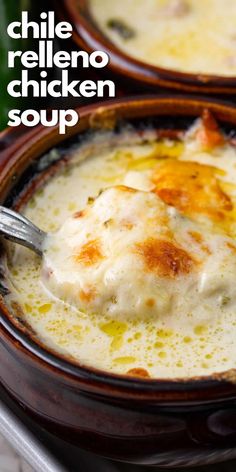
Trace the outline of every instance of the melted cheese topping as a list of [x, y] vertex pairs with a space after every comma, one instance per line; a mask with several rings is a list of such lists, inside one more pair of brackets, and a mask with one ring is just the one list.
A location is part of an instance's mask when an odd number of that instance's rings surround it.
[[194, 270], [195, 260], [186, 250], [175, 243], [169, 229], [169, 218], [165, 205], [156, 195], [118, 186], [105, 191], [84, 211], [69, 218], [58, 232], [50, 237], [47, 243], [48, 248], [46, 254], [45, 284], [53, 293], [83, 310], [110, 315], [123, 320], [143, 318], [152, 314], [161, 314], [170, 310], [170, 299], [166, 285], [167, 279], [173, 279], [177, 276], [187, 274]]
[[189, 216], [196, 217], [203, 215], [208, 216], [211, 221], [218, 224], [223, 223], [230, 219], [233, 206], [230, 198], [222, 189], [218, 178], [219, 172], [215, 167], [192, 162], [184, 161], [186, 162], [168, 160], [157, 167], [156, 171], [153, 176], [153, 181], [156, 187], [155, 191], [166, 204], [174, 206], [182, 213]]
[[147, 0], [144, 4], [136, 0], [91, 0], [90, 4], [92, 13], [101, 30], [122, 50], [131, 56], [148, 63], [169, 69], [192, 73], [211, 74], [229, 76], [236, 76], [236, 4], [234, 0], [223, 1], [219, 0]]
[[235, 367], [236, 349], [236, 288], [235, 284], [236, 262], [236, 148], [228, 143], [212, 117], [206, 111], [202, 119], [196, 122], [182, 140], [158, 139], [153, 131], [146, 131], [143, 136], [125, 131], [119, 138], [111, 134], [73, 150], [69, 167], [54, 176], [43, 188], [38, 191], [25, 208], [26, 216], [51, 234], [47, 241], [43, 268], [38, 257], [26, 249], [17, 246], [9, 259], [9, 279], [12, 285], [12, 292], [7, 298], [9, 304], [18, 303], [22, 310], [22, 315], [44, 343], [82, 363], [110, 371], [145, 377], [189, 377], [223, 371]]

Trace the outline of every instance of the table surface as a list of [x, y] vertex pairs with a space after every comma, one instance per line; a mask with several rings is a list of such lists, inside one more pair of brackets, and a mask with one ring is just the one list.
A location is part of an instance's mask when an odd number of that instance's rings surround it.
[[[126, 472], [169, 471], [167, 469], [140, 467], [106, 460], [87, 452], [81, 450], [75, 446], [71, 446], [47, 432], [26, 415], [22, 407], [15, 403], [8, 395], [4, 389], [0, 386], [0, 472], [12, 472], [14, 471], [29, 472], [33, 470], [39, 472], [95, 472]], [[179, 472], [236, 472], [236, 460], [231, 462], [192, 469], [178, 469]], [[11, 444], [12, 450], [2, 439], [3, 436]], [[27, 462], [31, 467], [27, 466]]]

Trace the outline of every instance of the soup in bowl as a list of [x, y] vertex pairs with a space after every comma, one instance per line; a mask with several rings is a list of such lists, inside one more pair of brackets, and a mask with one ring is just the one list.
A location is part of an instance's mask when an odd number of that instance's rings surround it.
[[43, 341], [83, 364], [117, 373], [138, 374], [154, 378], [192, 377], [235, 368], [236, 339], [236, 290], [234, 280], [236, 268], [236, 148], [219, 128], [207, 108], [201, 117], [196, 120], [181, 134], [174, 137], [159, 137], [158, 130], [144, 129], [141, 134], [138, 130], [125, 128], [118, 134], [111, 131], [90, 137], [81, 145], [73, 146], [68, 163], [35, 193], [24, 207], [24, 214], [49, 235], [45, 244], [43, 261], [27, 249], [17, 247], [8, 261], [9, 278], [12, 288], [8, 302], [19, 306], [26, 321]]
[[233, 0], [223, 3], [219, 0], [208, 0], [204, 2], [193, 0], [150, 0], [145, 3], [132, 0], [121, 2], [117, 0], [111, 2], [107, 0], [90, 0], [90, 8], [94, 19], [100, 28], [113, 43], [130, 56], [149, 64], [186, 73], [219, 75], [229, 77], [236, 76], [235, 40], [236, 6]]
[[[235, 374], [235, 296], [234, 277], [236, 260], [235, 229], [235, 168], [236, 151], [234, 133], [236, 118], [235, 109], [225, 105], [199, 100], [172, 98], [151, 98], [96, 105], [81, 110], [81, 121], [64, 143], [56, 130], [35, 130], [20, 138], [2, 154], [2, 172], [1, 189], [2, 201], [21, 212], [47, 233], [42, 259], [25, 248], [8, 243], [4, 245], [1, 267], [2, 353], [1, 377], [4, 385], [39, 421], [68, 440], [104, 455], [134, 462], [156, 465], [197, 464], [234, 456], [235, 434], [233, 423], [228, 429], [223, 426], [230, 412], [230, 423], [234, 422]], [[9, 132], [3, 141], [9, 144]]]
[[133, 0], [124, 1], [94, 0], [64, 0], [61, 9], [74, 25], [74, 32], [73, 37], [78, 45], [91, 51], [95, 49], [105, 50], [110, 56], [110, 68], [117, 73], [126, 76], [126, 87], [128, 87], [128, 78], [134, 80], [138, 89], [142, 83], [147, 91], [148, 86], [197, 92], [227, 94], [236, 92], [235, 31], [236, 9], [234, 0], [229, 0], [224, 3], [219, 0], [208, 0], [204, 2], [199, 2], [195, 0], [150, 0], [144, 3]]

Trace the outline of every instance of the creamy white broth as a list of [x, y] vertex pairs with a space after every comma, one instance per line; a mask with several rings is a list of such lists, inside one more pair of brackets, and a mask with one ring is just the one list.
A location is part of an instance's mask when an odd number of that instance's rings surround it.
[[93, 16], [99, 27], [112, 41], [116, 45], [127, 54], [147, 63], [161, 67], [189, 73], [210, 74], [225, 76], [236, 76], [236, 4], [234, 0], [153, 0], [101, 0], [90, 0], [90, 8]]
[[[25, 207], [24, 214], [44, 230], [55, 234], [64, 225], [73, 220], [73, 215], [86, 207], [88, 199], [94, 198], [96, 203], [102, 196], [106, 210], [113, 197], [105, 192], [96, 198], [100, 191], [110, 187], [112, 192], [119, 196], [118, 186], [123, 185], [138, 189], [139, 211], [147, 205], [161, 207], [168, 216], [167, 226], [173, 233], [170, 237], [172, 242], [194, 260], [193, 269], [182, 273], [174, 270], [173, 274], [159, 273], [157, 278], [162, 295], [162, 303], [158, 303], [160, 291], [154, 295], [142, 289], [142, 265], [137, 272], [134, 260], [134, 272], [124, 265], [126, 278], [120, 280], [120, 285], [132, 282], [132, 294], [124, 300], [134, 306], [137, 294], [144, 299], [154, 299], [155, 305], [149, 304], [146, 309], [131, 312], [115, 310], [104, 310], [104, 305], [80, 305], [74, 295], [78, 279], [68, 297], [68, 290], [59, 292], [57, 282], [48, 284], [39, 258], [27, 249], [16, 247], [9, 261], [9, 276], [13, 290], [7, 302], [17, 301], [22, 308], [25, 319], [45, 344], [86, 365], [117, 373], [125, 374], [133, 369], [144, 369], [149, 376], [162, 378], [175, 377], [189, 377], [223, 371], [235, 367], [236, 351], [236, 290], [234, 286], [236, 267], [234, 208], [236, 201], [235, 183], [236, 167], [236, 149], [226, 143], [207, 150], [195, 136], [195, 130], [202, 124], [198, 122], [184, 141], [154, 140], [155, 133], [149, 132], [144, 133], [144, 143], [138, 135], [127, 132], [122, 144], [108, 144], [113, 135], [107, 135], [104, 150], [101, 145], [102, 139], [95, 140], [91, 156], [81, 161], [81, 156], [86, 153], [86, 143], [83, 150], [74, 150], [69, 166], [49, 180], [43, 188], [38, 191]], [[226, 207], [226, 218], [214, 213], [215, 207], [210, 208], [212, 217], [198, 208], [189, 215], [189, 209], [184, 209], [184, 213], [163, 201], [153, 193], [155, 185], [155, 176], [176, 162], [187, 163], [187, 172], [191, 163], [200, 162], [204, 171], [216, 172], [218, 182], [229, 196], [232, 208]], [[100, 295], [104, 294], [95, 275], [91, 272], [86, 275], [98, 286]], [[156, 230], [163, 231], [162, 223], [158, 222], [159, 230], [151, 225], [149, 229], [152, 239]], [[70, 234], [65, 233], [66, 237], [60, 253], [65, 251]], [[91, 233], [98, 231], [93, 225], [93, 220], [89, 220]], [[145, 232], [141, 227], [139, 238], [145, 241]], [[65, 267], [56, 258], [58, 264], [54, 269]], [[225, 206], [224, 194], [219, 193]], [[121, 200], [119, 212], [124, 208]], [[127, 201], [126, 209], [131, 204]], [[117, 283], [115, 289], [120, 289]]]

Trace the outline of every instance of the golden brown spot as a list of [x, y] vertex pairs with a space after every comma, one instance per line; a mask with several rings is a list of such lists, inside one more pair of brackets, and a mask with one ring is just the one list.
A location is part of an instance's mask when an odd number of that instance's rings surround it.
[[203, 242], [203, 238], [201, 234], [195, 231], [190, 231], [188, 232], [191, 237], [198, 243], [201, 244]]
[[115, 187], [117, 188], [116, 189], [120, 191], [131, 193], [136, 193], [137, 191], [137, 190], [131, 187], [130, 187], [123, 185], [119, 185]]
[[95, 298], [96, 294], [96, 290], [91, 288], [87, 290], [80, 290], [79, 295], [82, 302], [89, 303]]
[[98, 240], [92, 240], [90, 241], [89, 241], [81, 247], [79, 251], [74, 255], [74, 259], [77, 263], [81, 263], [87, 266], [89, 266], [95, 264], [100, 261], [103, 257], [103, 255], [101, 251], [100, 244]]
[[200, 245], [201, 249], [205, 252], [209, 254], [211, 254], [211, 252], [208, 246], [204, 244], [203, 243], [204, 240], [201, 234], [195, 231], [188, 231], [189, 234], [196, 243]]
[[127, 375], [133, 376], [135, 377], [150, 378], [150, 376], [146, 369], [140, 368], [132, 368], [134, 369], [130, 369], [127, 373]]
[[142, 257], [148, 270], [156, 272], [161, 276], [174, 277], [178, 275], [188, 274], [192, 270], [196, 264], [196, 261], [183, 249], [177, 246], [173, 243], [168, 241], [150, 238], [144, 242], [136, 244], [136, 250]]
[[129, 230], [132, 230], [134, 226], [133, 223], [129, 222], [131, 221], [126, 220], [122, 220], [121, 223], [121, 225], [125, 228]]
[[169, 160], [164, 162], [156, 170], [153, 177], [153, 181], [155, 185], [155, 193], [167, 204], [173, 206], [185, 215], [190, 216], [194, 214], [204, 214], [209, 216], [214, 220], [219, 221], [224, 220], [226, 216], [226, 212], [232, 211], [233, 207], [230, 197], [223, 191], [218, 180], [214, 174], [220, 171], [212, 166], [200, 164], [195, 162]]
[[236, 251], [236, 246], [233, 244], [229, 242], [226, 243], [226, 244], [228, 247], [229, 248], [233, 250], [235, 253]]
[[95, 198], [93, 197], [88, 197], [87, 203], [90, 205], [95, 201]]
[[220, 130], [218, 124], [209, 110], [205, 109], [203, 112], [201, 125], [197, 133], [197, 138], [200, 142], [203, 148], [204, 149], [209, 150], [214, 148], [218, 146], [222, 146], [225, 142], [225, 138], [223, 134]]
[[155, 300], [151, 298], [149, 299], [147, 299], [146, 302], [146, 306], [150, 307], [151, 309], [154, 305], [155, 304]]
[[84, 217], [85, 215], [85, 210], [80, 210], [82, 211], [78, 211], [73, 214], [73, 218], [77, 219], [78, 218]]
[[112, 225], [113, 222], [114, 224], [114, 220], [110, 218], [110, 219], [107, 220], [103, 223], [106, 228], [107, 228], [111, 225]]

